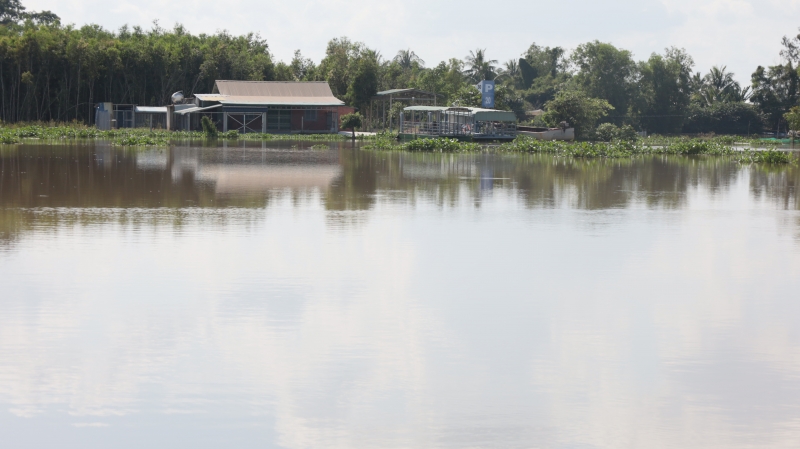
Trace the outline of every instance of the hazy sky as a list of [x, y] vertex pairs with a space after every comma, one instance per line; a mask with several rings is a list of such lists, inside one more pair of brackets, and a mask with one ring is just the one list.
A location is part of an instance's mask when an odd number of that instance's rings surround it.
[[255, 32], [266, 38], [274, 55], [281, 60], [289, 61], [296, 48], [316, 61], [322, 58], [327, 41], [333, 37], [348, 36], [380, 51], [384, 57], [392, 57], [400, 48], [411, 48], [430, 66], [452, 57], [463, 58], [471, 49], [486, 48], [489, 56], [502, 62], [519, 56], [531, 43], [572, 48], [581, 43], [597, 39], [631, 50], [638, 61], [669, 46], [685, 47], [694, 58], [699, 70], [705, 72], [713, 65], [727, 65], [741, 82], [747, 82], [757, 66], [778, 63], [781, 36], [796, 34], [799, 25], [800, 0], [621, 0], [610, 2], [591, 0], [540, 1], [536, 0], [493, 2], [469, 0], [450, 2], [423, 0], [386, 1], [382, 0], [296, 0], [292, 1], [250, 0], [174, 0], [168, 1], [146, 0], [23, 0], [23, 4], [33, 10], [49, 9], [58, 14], [65, 23], [96, 23], [113, 30], [125, 24], [149, 27], [156, 18], [164, 28], [181, 22], [193, 33], [227, 30], [236, 34]]

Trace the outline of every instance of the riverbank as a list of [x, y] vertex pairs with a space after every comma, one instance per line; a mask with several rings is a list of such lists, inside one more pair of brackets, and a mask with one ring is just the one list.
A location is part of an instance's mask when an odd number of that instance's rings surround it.
[[706, 139], [695, 139], [663, 137], [633, 141], [597, 142], [574, 142], [544, 141], [520, 136], [512, 142], [495, 145], [482, 145], [450, 139], [418, 139], [407, 143], [397, 144], [385, 138], [379, 137], [364, 149], [385, 150], [397, 150], [417, 152], [464, 153], [486, 151], [501, 153], [551, 154], [557, 157], [586, 158], [625, 158], [649, 155], [693, 155], [730, 156], [743, 163], [787, 164], [796, 162], [796, 158], [789, 152], [775, 149], [775, 145], [760, 146], [758, 140], [725, 136]]
[[[694, 138], [658, 136], [632, 141], [596, 142], [578, 142], [544, 141], [521, 136], [512, 142], [500, 144], [480, 144], [472, 142], [462, 142], [455, 139], [418, 139], [399, 144], [391, 133], [370, 134], [357, 132], [357, 140], [370, 142], [362, 148], [370, 150], [453, 153], [489, 152], [506, 153], [551, 154], [557, 157], [586, 158], [623, 158], [650, 155], [691, 155], [730, 156], [743, 163], [790, 164], [798, 161], [790, 152], [776, 149], [776, 143], [759, 139], [733, 136], [721, 136], [706, 138]], [[273, 141], [288, 140], [329, 142], [350, 140], [351, 137], [339, 134], [280, 134], [256, 133], [240, 134], [236, 131], [221, 132], [212, 138], [203, 132], [136, 129], [122, 129], [103, 131], [79, 125], [46, 126], [36, 124], [0, 128], [0, 144], [18, 144], [27, 140], [56, 141], [87, 139], [107, 140], [118, 146], [166, 146], [173, 142], [192, 140], [218, 140]]]
[[[52, 140], [87, 139], [97, 139], [108, 140], [117, 145], [126, 146], [140, 146], [167, 145], [171, 141], [210, 139], [227, 140], [244, 140], [259, 141], [282, 140], [326, 141], [345, 141], [353, 138], [337, 134], [280, 134], [256, 133], [240, 134], [236, 131], [221, 132], [213, 137], [208, 137], [205, 133], [196, 131], [172, 131], [131, 128], [102, 131], [92, 127], [86, 127], [78, 125], [70, 125], [48, 126], [36, 124], [5, 127], [0, 128], [0, 144], [13, 144], [20, 143], [27, 139]], [[374, 136], [357, 134], [357, 140], [366, 140], [374, 138]]]

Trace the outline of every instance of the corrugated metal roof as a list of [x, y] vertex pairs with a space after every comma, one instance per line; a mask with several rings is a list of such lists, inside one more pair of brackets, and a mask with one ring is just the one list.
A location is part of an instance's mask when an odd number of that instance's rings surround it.
[[198, 112], [212, 109], [221, 107], [223, 105], [219, 104], [218, 104], [206, 107], [195, 107], [178, 110], [174, 111], [177, 113], [183, 115], [190, 113]]
[[215, 85], [216, 94], [198, 94], [194, 96], [203, 101], [218, 101], [223, 104], [236, 105], [287, 105], [310, 106], [343, 106], [345, 103], [334, 96], [327, 82], [289, 82], [216, 80]]
[[446, 110], [449, 108], [445, 106], [432, 106], [416, 105], [414, 106], [410, 106], [403, 109], [405, 111], [441, 111]]
[[475, 121], [492, 121], [515, 122], [517, 121], [515, 112], [490, 109], [474, 108], [469, 108], [474, 116]]
[[217, 94], [195, 94], [194, 96], [202, 101], [218, 101], [225, 98], [225, 95]]
[[379, 96], [384, 96], [405, 93], [409, 93], [411, 92], [429, 96], [442, 96], [441, 94], [437, 94], [429, 92], [414, 88], [403, 88], [399, 89], [392, 89], [378, 92], [374, 95]]
[[140, 106], [136, 106], [135, 108], [135, 112], [138, 113], [161, 113], [166, 114], [167, 112], [167, 107], [156, 107]]
[[517, 120], [515, 112], [498, 110], [467, 107], [449, 107], [427, 106], [416, 105], [404, 108], [404, 111], [428, 111], [432, 112], [439, 111], [466, 112], [474, 116], [475, 121], [498, 121], [513, 122]]
[[406, 88], [402, 89], [392, 89], [384, 91], [378, 92], [375, 94], [378, 96], [388, 95], [398, 93], [407, 92], [416, 90], [417, 89], [409, 88]]
[[220, 94], [228, 96], [251, 96], [274, 97], [333, 97], [332, 92], [327, 82], [280, 82], [258, 81], [238, 81], [216, 80], [216, 89]]
[[343, 106], [345, 103], [332, 96], [328, 97], [308, 96], [310, 97], [300, 96], [274, 97], [275, 96], [226, 96], [223, 100], [219, 100], [221, 104], [230, 105], [283, 105], [306, 106]]

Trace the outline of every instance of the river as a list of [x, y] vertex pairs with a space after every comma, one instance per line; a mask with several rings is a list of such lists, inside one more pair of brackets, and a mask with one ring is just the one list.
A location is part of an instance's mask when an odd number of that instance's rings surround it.
[[800, 434], [800, 167], [743, 166], [723, 157], [652, 157], [616, 160], [566, 160], [545, 155], [423, 154], [361, 150], [349, 142], [329, 143], [329, 150], [309, 149], [313, 142], [242, 142], [223, 147], [185, 145], [169, 149], [135, 150], [94, 143], [0, 148], [0, 436], [8, 448], [694, 448], [798, 447]]

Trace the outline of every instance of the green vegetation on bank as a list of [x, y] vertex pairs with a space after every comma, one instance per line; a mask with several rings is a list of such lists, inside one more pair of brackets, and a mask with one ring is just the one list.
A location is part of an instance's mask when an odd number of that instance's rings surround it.
[[396, 150], [413, 152], [464, 153], [486, 151], [505, 153], [549, 154], [558, 157], [583, 158], [626, 158], [651, 155], [687, 155], [729, 156], [741, 163], [793, 164], [797, 160], [788, 152], [772, 149], [743, 149], [734, 147], [730, 138], [701, 139], [666, 139], [656, 144], [642, 140], [617, 140], [609, 142], [578, 142], [544, 141], [521, 136], [512, 142], [496, 145], [481, 145], [469, 142], [461, 142], [455, 139], [418, 139], [398, 145], [386, 137], [379, 137], [364, 149], [389, 150]]
[[[278, 134], [258, 133], [240, 134], [235, 130], [224, 132], [216, 132], [210, 135], [205, 132], [153, 130], [132, 128], [102, 131], [95, 128], [77, 125], [21, 124], [7, 127], [0, 127], [0, 144], [9, 144], [22, 143], [25, 139], [54, 140], [83, 139], [96, 139], [109, 140], [118, 145], [166, 145], [169, 141], [214, 139], [259, 141], [284, 140], [340, 141], [348, 138], [338, 134]], [[358, 136], [362, 140], [370, 137]]]
[[[415, 88], [438, 94], [441, 105], [479, 106], [481, 96], [474, 84], [482, 80], [496, 80], [496, 108], [514, 111], [520, 120], [535, 125], [555, 126], [564, 121], [574, 126], [581, 140], [593, 140], [597, 126], [605, 123], [658, 134], [703, 133], [756, 135], [765, 130], [783, 132], [799, 125], [786, 114], [800, 102], [800, 37], [784, 37], [778, 65], [756, 67], [747, 81], [741, 84], [725, 67], [714, 67], [704, 74], [695, 71], [694, 59], [683, 49], [669, 48], [637, 61], [631, 52], [605, 42], [594, 41], [581, 44], [571, 52], [563, 48], [521, 44], [519, 57], [498, 63], [482, 48], [429, 65], [410, 49], [376, 49], [344, 37], [329, 40], [321, 61], [311, 61], [298, 50], [290, 62], [276, 61], [266, 40], [253, 33], [238, 36], [222, 31], [212, 34], [191, 34], [180, 24], [168, 30], [155, 24], [151, 29], [124, 26], [117, 30], [108, 30], [99, 25], [76, 26], [62, 23], [53, 11], [27, 12], [19, 0], [0, 1], [0, 120], [7, 122], [44, 121], [93, 123], [95, 104], [108, 101], [122, 104], [167, 105], [173, 92], [181, 90], [188, 95], [211, 92], [216, 79], [267, 81], [327, 81], [334, 95], [360, 111], [365, 129], [385, 129], [390, 122], [370, 107], [376, 91], [400, 88]], [[387, 114], [395, 125], [407, 101], [395, 101]], [[529, 116], [525, 111], [544, 109], [545, 115]]]

